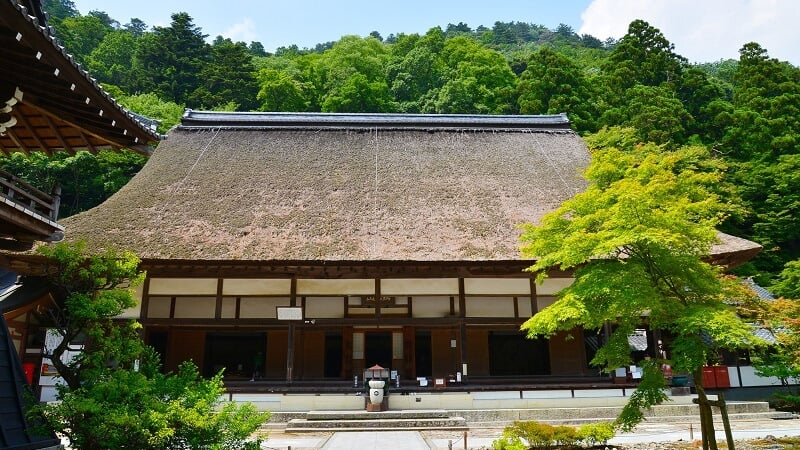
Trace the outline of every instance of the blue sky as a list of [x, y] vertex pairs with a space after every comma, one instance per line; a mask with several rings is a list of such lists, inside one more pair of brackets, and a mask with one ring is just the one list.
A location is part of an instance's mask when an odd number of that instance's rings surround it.
[[800, 21], [800, 10], [795, 0], [513, 0], [506, 1], [444, 0], [406, 0], [392, 3], [361, 0], [332, 1], [312, 0], [278, 1], [274, 0], [196, 0], [192, 2], [168, 0], [109, 1], [105, 0], [74, 0], [76, 6], [83, 15], [94, 9], [102, 10], [123, 24], [135, 16], [150, 25], [169, 25], [171, 13], [186, 11], [210, 38], [220, 35], [247, 42], [260, 40], [269, 52], [277, 47], [295, 44], [301, 47], [312, 47], [318, 43], [337, 40], [345, 34], [365, 35], [374, 30], [386, 36], [392, 33], [423, 33], [431, 27], [463, 22], [474, 28], [481, 24], [490, 28], [495, 21], [520, 21], [541, 24], [552, 29], [562, 22], [571, 26], [578, 32], [591, 34], [601, 39], [624, 36], [630, 21], [640, 18], [659, 28], [676, 47], [676, 51], [694, 63], [738, 57], [738, 50], [745, 42], [756, 41], [768, 50], [771, 56], [800, 66], [800, 33], [796, 29]]

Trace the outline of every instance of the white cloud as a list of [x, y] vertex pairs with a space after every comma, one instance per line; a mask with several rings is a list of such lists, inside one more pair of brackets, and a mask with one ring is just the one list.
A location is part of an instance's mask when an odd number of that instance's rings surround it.
[[248, 43], [257, 40], [257, 36], [255, 24], [252, 18], [246, 17], [239, 22], [234, 24], [220, 34], [227, 38], [230, 38], [233, 42], [242, 41]]
[[579, 33], [592, 35], [602, 40], [608, 37], [619, 38], [624, 35], [630, 22], [641, 18], [660, 30], [674, 46], [677, 53], [688, 58], [692, 62], [707, 62], [730, 58], [738, 59], [738, 51], [745, 43], [756, 42], [766, 49], [771, 57], [789, 61], [795, 65], [800, 65], [800, 32], [796, 29], [800, 23], [800, 8], [795, 0], [593, 0], [581, 16], [582, 24]]

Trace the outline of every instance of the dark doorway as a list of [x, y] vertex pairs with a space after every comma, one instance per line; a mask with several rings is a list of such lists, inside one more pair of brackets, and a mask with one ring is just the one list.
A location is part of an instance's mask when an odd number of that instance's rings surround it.
[[245, 334], [237, 333], [207, 333], [206, 338], [206, 347], [204, 375], [208, 377], [214, 375], [224, 368], [226, 377], [241, 378], [253, 378], [255, 366], [260, 363], [259, 375], [263, 377], [266, 342], [266, 333], [258, 333]]
[[151, 346], [158, 354], [162, 372], [165, 371], [166, 354], [168, 346], [168, 332], [165, 330], [150, 330], [147, 335], [147, 345]]
[[326, 332], [325, 337], [325, 356], [324, 377], [329, 378], [343, 378], [342, 370], [343, 344], [342, 337], [342, 333], [334, 331], [335, 332]]
[[431, 339], [431, 335], [430, 331], [417, 331], [415, 334], [415, 377], [432, 377], [432, 360]]
[[489, 363], [490, 375], [495, 376], [546, 375], [550, 373], [549, 360], [549, 352], [548, 341], [542, 338], [534, 340], [526, 338], [521, 332], [489, 332], [489, 353], [490, 359]]
[[376, 364], [388, 369], [392, 366], [392, 334], [389, 332], [370, 332], [365, 334], [365, 353], [364, 357], [367, 368]]

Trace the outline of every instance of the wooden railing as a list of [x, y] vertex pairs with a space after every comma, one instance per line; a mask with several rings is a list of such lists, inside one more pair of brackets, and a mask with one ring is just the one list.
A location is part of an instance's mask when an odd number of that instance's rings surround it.
[[16, 176], [1, 169], [0, 170], [0, 196], [24, 206], [28, 209], [34, 211], [47, 218], [53, 221], [57, 220], [60, 203], [60, 186], [56, 186], [52, 195], [45, 193]]

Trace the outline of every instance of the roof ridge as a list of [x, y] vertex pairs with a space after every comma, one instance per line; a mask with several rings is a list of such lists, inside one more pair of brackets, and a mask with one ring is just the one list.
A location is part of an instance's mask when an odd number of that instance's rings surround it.
[[423, 130], [458, 130], [489, 129], [503, 131], [526, 129], [531, 130], [570, 130], [570, 122], [565, 113], [550, 115], [490, 115], [468, 114], [416, 114], [394, 113], [351, 113], [263, 112], [231, 112], [197, 111], [187, 109], [179, 127], [185, 129], [206, 128], [239, 129], [372, 129], [376, 128], [402, 130], [410, 129]]

